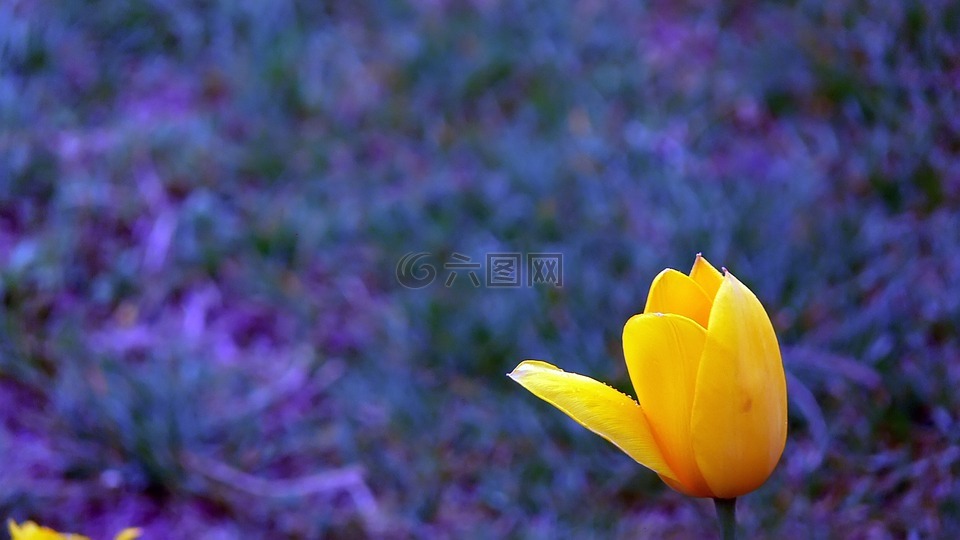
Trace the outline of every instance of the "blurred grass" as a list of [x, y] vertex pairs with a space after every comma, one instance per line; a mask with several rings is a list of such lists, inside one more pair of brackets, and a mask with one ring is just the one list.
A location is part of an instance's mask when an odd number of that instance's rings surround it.
[[[783, 460], [769, 483], [741, 503], [741, 522], [747, 537], [822, 538], [942, 537], [959, 528], [957, 388], [960, 377], [960, 199], [959, 8], [951, 2], [797, 2], [701, 6], [694, 3], [469, 3], [357, 5], [345, 2], [17, 2], [0, 4], [0, 456], [0, 514], [104, 536], [130, 524], [143, 525], [151, 538], [324, 537], [694, 537], [712, 532], [710, 505], [685, 500], [614, 449], [521, 391], [502, 376], [524, 357], [541, 358], [629, 389], [618, 341], [623, 322], [641, 308], [650, 279], [665, 265], [685, 269], [697, 251], [734, 270], [763, 299], [779, 331], [791, 385], [791, 433]], [[394, 279], [394, 265], [409, 251], [429, 251], [438, 265], [456, 251], [481, 261], [485, 252], [558, 251], [565, 256], [564, 288], [474, 289], [463, 278], [452, 288], [403, 289]], [[361, 466], [363, 480], [302, 494], [284, 481]], [[249, 492], [250, 477], [267, 482], [271, 494]]]

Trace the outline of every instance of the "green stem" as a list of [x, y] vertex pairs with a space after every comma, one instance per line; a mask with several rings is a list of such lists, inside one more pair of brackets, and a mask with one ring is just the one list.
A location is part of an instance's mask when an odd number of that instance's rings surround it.
[[736, 540], [736, 521], [735, 512], [736, 498], [725, 499], [714, 498], [722, 540]]

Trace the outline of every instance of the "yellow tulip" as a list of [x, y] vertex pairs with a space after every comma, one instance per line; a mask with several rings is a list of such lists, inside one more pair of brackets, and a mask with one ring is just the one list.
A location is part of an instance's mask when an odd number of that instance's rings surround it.
[[638, 402], [605, 384], [537, 360], [523, 361], [509, 376], [537, 396], [550, 403], [593, 432], [606, 439], [641, 464], [657, 473], [668, 486], [689, 496], [731, 499], [757, 489], [772, 473], [784, 449], [787, 427], [787, 402], [785, 378], [778, 342], [768, 315], [755, 295], [725, 268], [723, 275], [699, 254], [689, 275], [668, 268], [659, 274], [651, 285], [644, 312], [629, 319], [623, 330], [624, 356]]
[[[19, 526], [14, 520], [8, 519], [8, 527], [12, 540], [89, 540], [89, 538], [83, 535], [67, 533], [60, 533], [52, 529], [40, 526], [32, 521], [28, 521]], [[114, 540], [134, 540], [140, 536], [141, 530], [137, 528], [126, 528], [115, 536]]]

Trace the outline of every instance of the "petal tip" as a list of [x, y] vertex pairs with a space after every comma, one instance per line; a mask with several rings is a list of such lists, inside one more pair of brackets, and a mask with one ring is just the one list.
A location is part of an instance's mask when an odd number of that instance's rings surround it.
[[523, 361], [515, 367], [513, 371], [507, 374], [507, 376], [516, 381], [523, 376], [539, 369], [542, 369], [562, 372], [563, 370], [543, 361], [531, 359], [528, 359]]

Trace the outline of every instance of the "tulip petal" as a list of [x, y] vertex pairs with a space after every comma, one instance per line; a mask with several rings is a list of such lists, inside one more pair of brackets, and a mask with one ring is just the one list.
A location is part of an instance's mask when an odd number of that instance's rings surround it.
[[696, 460], [691, 437], [691, 419], [699, 364], [706, 337], [705, 328], [680, 314], [638, 314], [627, 321], [623, 333], [623, 347], [628, 370], [639, 401], [667, 462], [676, 473], [679, 487], [667, 481], [670, 486], [690, 496], [711, 497], [712, 493], [701, 474]]
[[723, 275], [705, 259], [699, 252], [690, 273], [690, 277], [699, 284], [708, 297], [712, 303], [723, 281]]
[[644, 313], [673, 313], [683, 315], [695, 321], [705, 328], [707, 324], [711, 307], [711, 300], [698, 283], [688, 276], [672, 269], [666, 269], [657, 275], [650, 287]]
[[749, 492], [762, 485], [776, 466], [785, 445], [787, 417], [786, 383], [778, 342], [769, 318], [756, 296], [728, 271], [717, 293], [707, 330], [706, 340], [699, 368], [692, 418], [693, 444], [698, 464], [706, 482], [718, 498], [732, 498]]
[[518, 365], [508, 376], [538, 397], [553, 405], [588, 429], [612, 443], [636, 461], [664, 477], [675, 479], [676, 475], [667, 463], [656, 443], [642, 409], [633, 399], [598, 381], [578, 374], [565, 372], [549, 363], [533, 360], [527, 360]]

